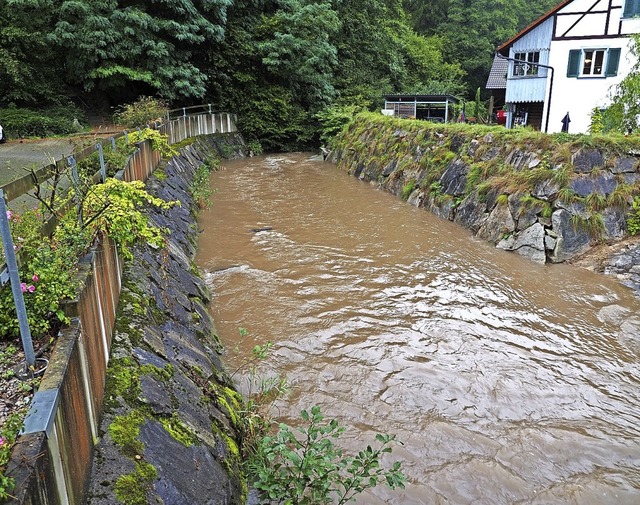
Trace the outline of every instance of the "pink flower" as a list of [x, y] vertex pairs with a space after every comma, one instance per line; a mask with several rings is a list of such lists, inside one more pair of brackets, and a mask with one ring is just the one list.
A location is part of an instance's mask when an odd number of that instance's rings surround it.
[[37, 274], [34, 274], [32, 278], [32, 281], [36, 283], [39, 281], [39, 278]]
[[21, 286], [21, 290], [24, 294], [27, 290], [27, 286], [26, 283], [22, 282], [20, 285]]
[[6, 211], [6, 216], [8, 220], [11, 220], [13, 216], [13, 212], [9, 210]]
[[0, 446], [4, 445], [5, 442], [3, 438], [1, 436], [0, 438]]
[[36, 289], [34, 285], [30, 285], [27, 287], [27, 291], [30, 293], [36, 292], [35, 291]]

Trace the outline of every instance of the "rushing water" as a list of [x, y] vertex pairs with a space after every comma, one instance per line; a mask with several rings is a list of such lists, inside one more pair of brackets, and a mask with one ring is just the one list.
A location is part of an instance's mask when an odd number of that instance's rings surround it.
[[[211, 310], [222, 340], [230, 350], [226, 358], [230, 371], [241, 365], [255, 344], [274, 341], [269, 361], [261, 373], [287, 375], [292, 386], [291, 395], [278, 407], [281, 420], [292, 423], [301, 409], [316, 405], [349, 428], [342, 442], [355, 449], [373, 441], [376, 432], [393, 433], [405, 444], [394, 449], [392, 458], [401, 460], [408, 480], [407, 490], [391, 491], [381, 486], [359, 498], [359, 504], [640, 504], [640, 301], [612, 279], [570, 266], [541, 266], [474, 239], [468, 232], [339, 171], [335, 166], [295, 154], [232, 161], [212, 177], [213, 206], [202, 214], [198, 262], [205, 271], [213, 294]], [[247, 328], [250, 337], [240, 339], [238, 327]]]

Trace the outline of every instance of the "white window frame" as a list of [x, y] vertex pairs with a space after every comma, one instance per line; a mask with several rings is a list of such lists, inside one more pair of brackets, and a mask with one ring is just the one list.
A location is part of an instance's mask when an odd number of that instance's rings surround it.
[[512, 77], [516, 78], [531, 77], [536, 77], [539, 75], [540, 51], [519, 51], [514, 53], [514, 59], [519, 61], [513, 61]]
[[[608, 55], [608, 48], [582, 48], [582, 55], [580, 67], [580, 77], [605, 77], [605, 73], [607, 65]], [[598, 54], [601, 54], [601, 58], [599, 62], [599, 72], [596, 72], [598, 63]], [[590, 60], [587, 60], [587, 54], [592, 52]], [[588, 71], [584, 71], [588, 69]]]

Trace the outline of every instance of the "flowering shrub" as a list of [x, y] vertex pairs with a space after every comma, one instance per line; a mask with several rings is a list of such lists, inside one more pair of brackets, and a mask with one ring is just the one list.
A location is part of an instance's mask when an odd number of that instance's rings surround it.
[[85, 222], [90, 223], [90, 229], [94, 234], [105, 230], [116, 242], [121, 252], [126, 259], [131, 257], [130, 247], [137, 241], [143, 241], [159, 247], [164, 244], [164, 236], [162, 230], [150, 224], [147, 217], [142, 211], [143, 205], [151, 205], [161, 208], [168, 209], [178, 202], [166, 202], [147, 193], [144, 188], [144, 183], [139, 181], [125, 182], [114, 179], [109, 179], [103, 184], [97, 185], [85, 198], [83, 204], [83, 210]]
[[[69, 321], [62, 308], [63, 301], [75, 297], [78, 286], [76, 276], [78, 259], [87, 251], [94, 238], [101, 232], [107, 232], [116, 242], [124, 258], [131, 258], [130, 248], [137, 241], [144, 241], [160, 247], [164, 241], [163, 231], [149, 223], [147, 216], [142, 211], [146, 204], [168, 209], [175, 204], [151, 196], [144, 190], [144, 183], [137, 181], [128, 183], [114, 179], [108, 179], [105, 183], [90, 187], [84, 195], [80, 195], [82, 203], [82, 219], [80, 219], [76, 206], [62, 218], [52, 238], [39, 238], [43, 217], [37, 208], [20, 213], [13, 211], [8, 212], [16, 249], [23, 252], [23, 262], [20, 268], [21, 287], [32, 337], [37, 339]], [[19, 327], [12, 290], [3, 288], [0, 292], [0, 338], [7, 339], [19, 336]], [[66, 200], [58, 203], [61, 207], [70, 199], [76, 198], [72, 191]]]
[[[21, 268], [21, 278], [27, 278], [31, 281], [21, 283], [29, 325], [33, 337], [38, 338], [48, 333], [52, 328], [69, 321], [61, 307], [63, 300], [72, 298], [75, 294], [77, 289], [77, 281], [75, 277], [77, 261], [70, 261], [69, 255], [76, 252], [61, 240], [42, 239], [38, 244], [24, 246], [28, 249], [25, 262]], [[0, 334], [4, 339], [19, 336], [19, 327], [12, 292], [9, 288], [0, 291]]]

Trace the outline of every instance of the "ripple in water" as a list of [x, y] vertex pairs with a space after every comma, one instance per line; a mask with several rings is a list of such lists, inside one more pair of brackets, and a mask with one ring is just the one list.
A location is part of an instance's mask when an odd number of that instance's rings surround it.
[[[410, 482], [403, 492], [378, 488], [362, 497], [358, 504], [587, 504], [640, 502], [640, 411], [639, 382], [640, 322], [637, 299], [610, 279], [566, 266], [540, 266], [472, 239], [465, 230], [405, 204], [322, 163], [300, 154], [229, 162], [226, 170], [214, 174], [212, 185], [218, 190], [212, 210], [202, 212], [198, 261], [214, 294], [211, 309], [221, 337], [229, 349], [240, 348], [240, 356], [230, 351], [226, 357], [230, 370], [239, 367], [254, 345], [272, 339], [275, 351], [261, 373], [287, 375], [293, 387], [292, 395], [277, 406], [281, 421], [295, 422], [299, 411], [314, 404], [349, 427], [344, 442], [354, 449], [371, 442], [377, 432], [395, 433], [404, 444], [396, 448], [392, 457], [400, 459]], [[250, 339], [238, 342], [238, 326], [250, 330]], [[272, 230], [253, 233], [249, 230], [266, 226]]]

